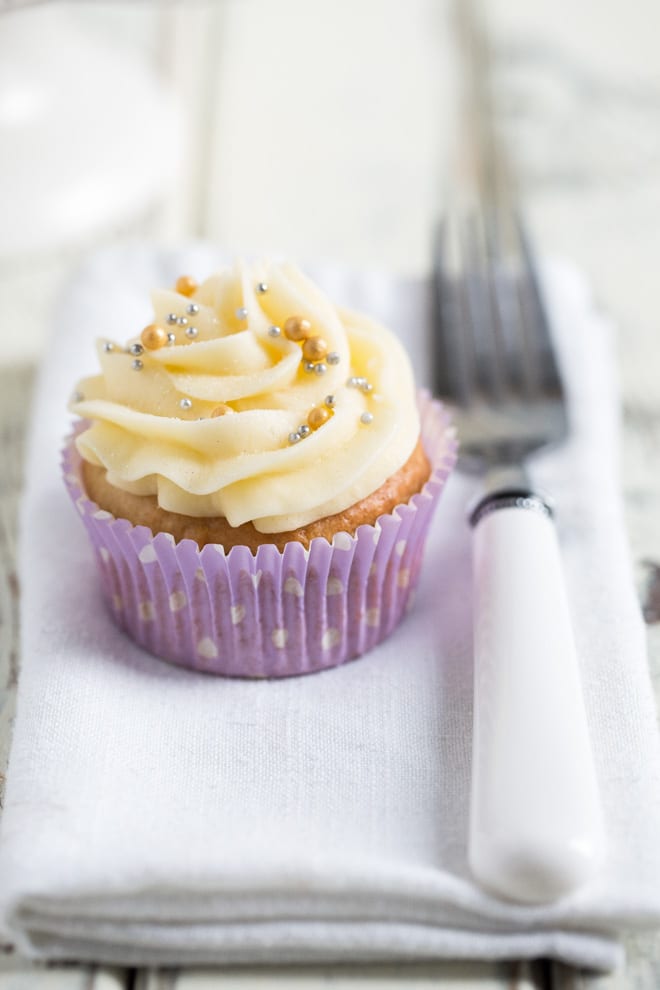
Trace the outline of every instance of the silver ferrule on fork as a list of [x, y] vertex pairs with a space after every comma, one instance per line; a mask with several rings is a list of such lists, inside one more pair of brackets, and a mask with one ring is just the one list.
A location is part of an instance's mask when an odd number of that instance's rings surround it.
[[468, 518], [471, 528], [476, 527], [480, 520], [490, 513], [505, 508], [515, 508], [541, 512], [552, 518], [554, 517], [554, 502], [548, 494], [541, 491], [531, 485], [528, 473], [523, 465], [501, 465], [492, 467], [486, 474], [483, 492], [477, 497], [468, 509]]
[[514, 509], [534, 511], [553, 518], [553, 509], [548, 500], [526, 488], [506, 488], [497, 490], [480, 499], [469, 514], [470, 527], [475, 528], [482, 519], [493, 512], [504, 509]]

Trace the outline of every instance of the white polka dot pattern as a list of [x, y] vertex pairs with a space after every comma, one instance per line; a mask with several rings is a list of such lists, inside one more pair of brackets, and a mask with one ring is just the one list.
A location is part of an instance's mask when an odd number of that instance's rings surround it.
[[71, 445], [64, 455], [67, 486], [96, 549], [102, 587], [115, 621], [146, 649], [177, 664], [211, 673], [259, 678], [300, 674], [340, 664], [374, 648], [402, 619], [417, 581], [424, 537], [455, 453], [446, 440], [447, 420], [432, 402], [427, 451], [433, 451], [434, 435], [441, 451], [432, 478], [423, 491], [391, 515], [381, 516], [376, 527], [360, 526], [355, 535], [337, 534], [330, 545], [324, 538], [314, 540], [308, 549], [291, 542], [283, 553], [266, 543], [256, 553], [239, 546], [226, 553], [221, 546], [196, 547], [189, 539], [177, 544], [169, 534], [149, 535], [143, 528], [130, 526], [98, 508], [84, 494], [79, 482], [80, 457]]
[[139, 552], [138, 556], [141, 563], [145, 564], [157, 561], [157, 554], [152, 544], [146, 544]]
[[294, 577], [288, 577], [284, 584], [284, 592], [298, 597], [302, 597], [304, 593], [302, 585], [300, 581]]
[[238, 605], [232, 605], [230, 609], [231, 618], [232, 624], [236, 625], [240, 623], [244, 620], [246, 612], [245, 606], [240, 604]]
[[288, 638], [288, 630], [282, 627], [275, 628], [271, 635], [271, 639], [274, 646], [278, 649], [282, 649], [286, 646]]
[[197, 643], [197, 651], [200, 656], [208, 660], [216, 659], [218, 655], [218, 648], [214, 641], [209, 637], [204, 637]]
[[338, 644], [341, 640], [341, 635], [338, 629], [331, 627], [326, 629], [322, 636], [321, 640], [323, 649], [330, 649]]

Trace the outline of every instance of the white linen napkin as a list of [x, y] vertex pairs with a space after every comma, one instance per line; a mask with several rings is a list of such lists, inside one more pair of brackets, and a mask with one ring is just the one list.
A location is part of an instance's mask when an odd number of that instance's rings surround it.
[[[431, 535], [415, 608], [390, 639], [367, 656], [336, 670], [277, 682], [224, 680], [173, 668], [141, 651], [116, 629], [103, 607], [87, 538], [59, 479], [59, 451], [69, 423], [64, 404], [78, 376], [95, 368], [92, 339], [105, 334], [122, 339], [149, 320], [148, 290], [188, 271], [203, 278], [219, 260], [210, 249], [198, 245], [180, 253], [128, 247], [95, 258], [63, 301], [37, 389], [22, 515], [21, 551], [23, 661], [0, 847], [0, 887], [5, 921], [20, 950], [31, 956], [142, 964], [548, 956], [606, 969], [621, 959], [616, 936], [622, 929], [660, 924], [660, 754], [639, 609], [634, 593], [616, 474], [618, 414], [608, 326], [593, 313], [584, 285], [571, 268], [547, 267], [546, 287], [567, 385], [574, 433], [569, 444], [538, 461], [535, 478], [558, 497], [561, 542], [607, 828], [608, 856], [598, 877], [573, 895], [545, 907], [524, 907], [494, 899], [475, 886], [465, 865], [471, 736], [470, 536], [464, 512], [474, 484], [456, 474], [443, 496]], [[378, 316], [400, 332], [412, 352], [421, 381], [427, 377], [428, 285], [316, 271], [331, 297]]]

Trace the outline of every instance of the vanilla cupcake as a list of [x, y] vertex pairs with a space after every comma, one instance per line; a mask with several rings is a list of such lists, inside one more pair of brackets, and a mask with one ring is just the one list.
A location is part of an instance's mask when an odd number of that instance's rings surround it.
[[386, 636], [402, 617], [419, 572], [425, 534], [436, 502], [455, 455], [455, 441], [440, 405], [416, 393], [409, 361], [396, 336], [366, 317], [335, 306], [292, 265], [272, 264], [251, 268], [239, 266], [197, 283], [182, 276], [173, 289], [153, 293], [153, 322], [124, 343], [99, 341], [100, 374], [79, 383], [70, 409], [83, 419], [65, 453], [65, 477], [97, 552], [106, 600], [117, 622], [139, 643], [159, 656], [196, 669], [238, 676], [283, 676], [331, 667], [363, 653]]

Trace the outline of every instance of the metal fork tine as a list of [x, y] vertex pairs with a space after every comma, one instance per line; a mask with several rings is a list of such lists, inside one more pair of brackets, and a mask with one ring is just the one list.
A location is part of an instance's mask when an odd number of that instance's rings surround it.
[[493, 367], [495, 363], [495, 353], [493, 345], [493, 329], [492, 325], [493, 311], [488, 298], [487, 273], [481, 231], [475, 214], [468, 217], [462, 230], [461, 245], [463, 256], [463, 277], [470, 316], [470, 340], [474, 357], [475, 383], [479, 396], [488, 401], [493, 399]]
[[455, 234], [450, 220], [444, 220], [439, 228], [435, 246], [434, 284], [433, 307], [436, 330], [433, 341], [434, 347], [434, 386], [439, 394], [449, 397], [460, 405], [467, 406], [474, 391], [472, 362], [465, 330], [469, 317], [460, 278], [460, 259], [456, 251]]
[[531, 252], [522, 227], [511, 211], [499, 211], [496, 206], [488, 215], [482, 211], [465, 220], [451, 213], [439, 235], [436, 247], [436, 291], [435, 388], [462, 408], [463, 464], [492, 463], [516, 463], [548, 443], [556, 442], [566, 433], [567, 422], [560, 381]]
[[480, 211], [467, 221], [451, 213], [439, 236], [436, 251], [436, 312], [435, 385], [438, 391], [461, 408], [460, 428], [463, 440], [464, 464], [514, 464], [525, 460], [532, 452], [567, 435], [567, 421], [560, 380], [531, 251], [520, 221], [509, 211], [493, 206], [491, 214]]
[[520, 316], [517, 297], [507, 272], [508, 263], [506, 242], [498, 212], [493, 209], [484, 213], [484, 228], [488, 254], [491, 306], [497, 315], [497, 339], [500, 371], [502, 384], [502, 393], [518, 394], [524, 392], [524, 358], [523, 343], [520, 332]]
[[520, 248], [520, 253], [523, 271], [519, 283], [519, 291], [522, 317], [521, 322], [528, 352], [533, 355], [536, 367], [537, 381], [545, 393], [560, 396], [562, 392], [561, 380], [553, 347], [545, 307], [543, 303], [538, 275], [526, 232], [519, 216], [514, 217]]

